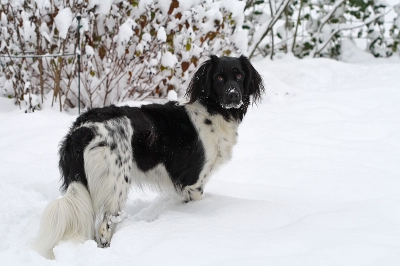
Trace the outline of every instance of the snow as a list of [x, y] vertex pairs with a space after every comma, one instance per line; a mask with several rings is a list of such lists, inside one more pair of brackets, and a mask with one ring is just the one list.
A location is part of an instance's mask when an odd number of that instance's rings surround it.
[[226, 10], [232, 14], [232, 18], [236, 23], [236, 27], [241, 28], [243, 24], [244, 18], [244, 14], [243, 10], [245, 9], [246, 3], [247, 2], [241, 1], [242, 2], [237, 2], [234, 4], [233, 4], [229, 1], [221, 1], [221, 8], [225, 9]]
[[65, 39], [68, 32], [68, 30], [72, 23], [73, 17], [73, 16], [72, 12], [70, 8], [65, 8], [60, 11], [59, 12], [54, 19], [55, 24], [57, 29], [58, 29], [60, 38]]
[[85, 54], [89, 57], [91, 57], [95, 55], [95, 53], [93, 47], [89, 46], [91, 45], [86, 45], [85, 48]]
[[170, 101], [176, 101], [178, 100], [178, 96], [176, 92], [173, 90], [169, 90], [167, 95], [167, 99]]
[[59, 196], [59, 174], [57, 166], [57, 146], [76, 117], [73, 113], [59, 113], [57, 107], [51, 108], [51, 93], [42, 110], [28, 114], [16, 109], [8, 99], [0, 98], [0, 219], [0, 261], [5, 265], [178, 265], [188, 262], [192, 265], [337, 265], [345, 266], [368, 265], [400, 265], [400, 122], [399, 61], [361, 58], [361, 63], [348, 63], [325, 59], [297, 59], [286, 57], [278, 61], [263, 60], [253, 64], [264, 78], [267, 92], [260, 104], [252, 106], [239, 128], [239, 142], [235, 147], [232, 161], [211, 178], [202, 201], [183, 204], [179, 201], [147, 191], [132, 189], [125, 211], [127, 216], [118, 226], [109, 248], [99, 250], [93, 240], [79, 245], [64, 241], [55, 248], [55, 261], [47, 261], [29, 248], [38, 230], [41, 214], [47, 204]]
[[166, 42], [167, 37], [166, 34], [165, 29], [164, 27], [160, 27], [158, 30], [157, 35], [157, 40], [159, 43], [163, 43]]
[[146, 42], [150, 42], [152, 38], [150, 34], [148, 33], [144, 33], [142, 36], [142, 40], [144, 40]]
[[112, 3], [113, 5], [114, 0], [90, 0], [89, 3], [88, 8], [86, 9], [90, 9], [96, 7], [96, 13], [99, 14], [109, 14]]
[[161, 61], [161, 65], [165, 67], [172, 68], [170, 69], [174, 68], [175, 65], [177, 60], [176, 59], [175, 55], [168, 51], [166, 51], [162, 56]]
[[120, 57], [125, 54], [126, 45], [134, 34], [133, 30], [136, 25], [135, 21], [129, 18], [119, 27], [119, 31], [117, 36], [114, 37], [114, 41], [116, 41], [118, 45], [117, 48], [117, 52], [119, 57]]
[[170, 8], [172, 1], [173, 0], [162, 0], [164, 1], [160, 1], [158, 2], [161, 12], [162, 12], [163, 16], [168, 16], [168, 12]]

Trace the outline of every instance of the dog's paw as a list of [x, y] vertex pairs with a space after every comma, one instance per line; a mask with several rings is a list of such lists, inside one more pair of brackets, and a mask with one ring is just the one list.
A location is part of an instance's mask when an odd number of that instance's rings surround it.
[[120, 223], [126, 216], [125, 212], [122, 211], [117, 213], [117, 215], [107, 215], [100, 226], [98, 232], [98, 240], [97, 242], [99, 247], [103, 248], [111, 246], [110, 245], [111, 239], [113, 234], [114, 234], [116, 224]]
[[[106, 248], [110, 247], [110, 243], [106, 241], [108, 240], [101, 238], [100, 241], [100, 243], [98, 243], [98, 247], [101, 248]], [[103, 241], [105, 242], [102, 242]]]
[[110, 246], [110, 243], [112, 235], [112, 223], [109, 219], [105, 219], [102, 223], [98, 231], [99, 235], [97, 243], [98, 243], [98, 247], [105, 248]]
[[202, 199], [203, 193], [203, 188], [201, 187], [185, 187], [184, 191], [183, 192], [184, 198], [185, 198], [183, 203], [187, 203], [191, 201], [198, 201]]

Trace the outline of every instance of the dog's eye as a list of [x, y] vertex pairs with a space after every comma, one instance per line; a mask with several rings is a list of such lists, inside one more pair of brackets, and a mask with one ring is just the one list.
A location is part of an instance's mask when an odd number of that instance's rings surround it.
[[236, 79], [239, 80], [241, 80], [243, 77], [243, 75], [239, 73], [236, 74]]
[[222, 76], [217, 76], [217, 81], [222, 82], [224, 79]]

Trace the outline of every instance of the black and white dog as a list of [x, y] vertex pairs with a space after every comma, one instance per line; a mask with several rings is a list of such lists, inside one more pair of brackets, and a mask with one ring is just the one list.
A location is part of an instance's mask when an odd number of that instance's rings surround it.
[[47, 257], [53, 257], [52, 248], [62, 240], [70, 240], [82, 242], [88, 239], [95, 239], [100, 247], [108, 247], [117, 222], [121, 220], [120, 214], [124, 207], [132, 182], [140, 185], [149, 184], [163, 190], [171, 186], [186, 201], [200, 200], [205, 186], [211, 175], [224, 163], [230, 160], [233, 146], [237, 143], [237, 129], [245, 114], [252, 98], [252, 102], [257, 102], [264, 91], [262, 79], [246, 57], [242, 56], [238, 58], [212, 56], [195, 72], [187, 91], [188, 103], [169, 102], [163, 105], [156, 104], [144, 105], [139, 108], [126, 106], [122, 107], [112, 106], [90, 110], [79, 116], [60, 145], [59, 154], [59, 165], [62, 178], [62, 189], [65, 195], [53, 202], [45, 209], [35, 247], [38, 252]]

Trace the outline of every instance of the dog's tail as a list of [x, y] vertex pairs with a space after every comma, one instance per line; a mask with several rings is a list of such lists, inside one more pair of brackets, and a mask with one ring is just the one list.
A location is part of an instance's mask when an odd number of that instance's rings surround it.
[[53, 248], [62, 240], [71, 240], [77, 242], [83, 242], [89, 239], [93, 239], [94, 231], [94, 214], [90, 194], [84, 185], [78, 181], [70, 183], [64, 196], [54, 201], [47, 206], [43, 214], [38, 236], [33, 247], [38, 253], [47, 258], [54, 259]]

